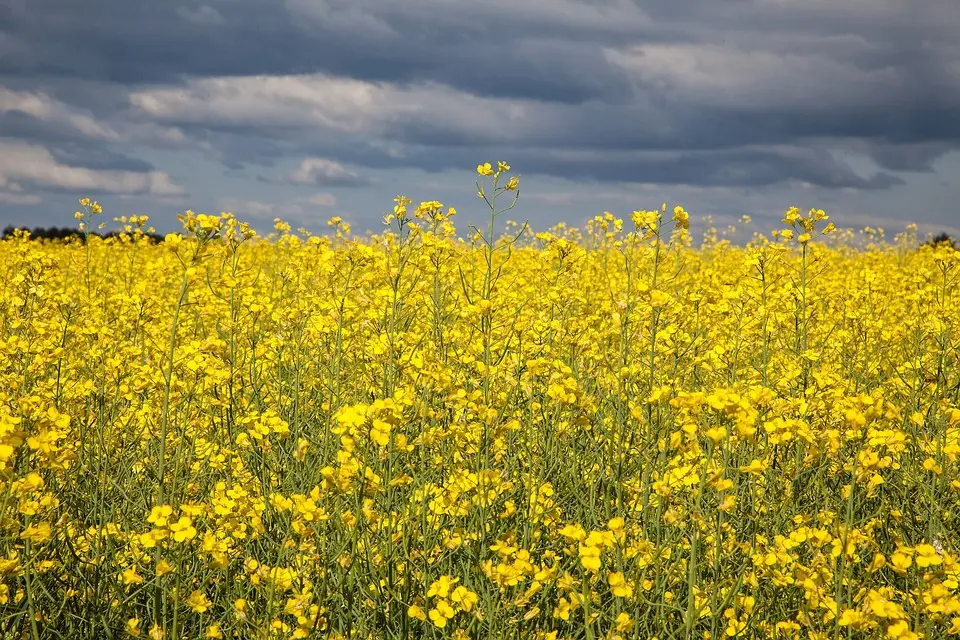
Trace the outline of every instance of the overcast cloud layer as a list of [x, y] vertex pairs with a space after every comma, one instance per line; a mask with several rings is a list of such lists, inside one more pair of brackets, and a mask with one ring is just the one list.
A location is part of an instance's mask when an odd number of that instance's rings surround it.
[[396, 193], [456, 205], [468, 218], [480, 210], [471, 192], [475, 164], [506, 158], [522, 175], [521, 205], [514, 212], [541, 228], [560, 220], [576, 224], [606, 209], [618, 214], [668, 201], [721, 223], [749, 214], [769, 229], [789, 205], [826, 208], [840, 226], [881, 225], [895, 231], [914, 221], [925, 231], [960, 231], [960, 8], [956, 0], [490, 0], [481, 4], [452, 0], [164, 0], [0, 0], [0, 223], [70, 225], [78, 196], [98, 197], [111, 215], [149, 213], [162, 230], [173, 230], [178, 210], [231, 211], [265, 229], [276, 215], [319, 231], [328, 217], [341, 214], [361, 228], [375, 228]]

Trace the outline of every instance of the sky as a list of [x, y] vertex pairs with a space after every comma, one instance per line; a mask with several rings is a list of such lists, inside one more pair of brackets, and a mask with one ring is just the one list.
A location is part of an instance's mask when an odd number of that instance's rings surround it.
[[476, 164], [506, 160], [521, 177], [520, 201], [509, 216], [542, 230], [560, 221], [577, 225], [606, 210], [624, 218], [632, 210], [681, 204], [695, 221], [707, 216], [722, 226], [749, 214], [759, 230], [774, 229], [787, 207], [824, 208], [840, 227], [879, 226], [895, 232], [914, 222], [923, 232], [960, 232], [960, 3], [955, 0], [518, 0], [162, 0], [0, 0], [0, 224], [73, 226], [78, 197], [100, 200], [108, 217], [146, 213], [161, 233], [176, 229], [178, 211], [230, 212], [264, 230], [277, 217], [318, 232], [335, 215], [361, 230], [379, 230], [396, 194], [456, 206], [461, 226], [483, 214], [474, 186]]

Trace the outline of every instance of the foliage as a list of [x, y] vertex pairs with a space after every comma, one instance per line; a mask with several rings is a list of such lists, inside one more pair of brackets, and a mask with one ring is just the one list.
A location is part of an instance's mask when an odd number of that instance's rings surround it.
[[960, 249], [956, 240], [954, 240], [949, 234], [942, 232], [931, 238], [927, 243], [928, 245], [933, 246], [945, 245], [951, 248]]
[[[3, 228], [2, 235], [3, 239], [11, 238], [16, 235], [25, 236], [35, 240], [69, 240], [74, 239], [83, 241], [86, 236], [80, 229], [68, 227], [15, 227], [11, 225]], [[103, 234], [96, 232], [90, 232], [91, 235], [106, 239], [120, 236], [122, 232], [110, 231]], [[155, 242], [163, 241], [163, 236], [156, 233], [143, 234]]]

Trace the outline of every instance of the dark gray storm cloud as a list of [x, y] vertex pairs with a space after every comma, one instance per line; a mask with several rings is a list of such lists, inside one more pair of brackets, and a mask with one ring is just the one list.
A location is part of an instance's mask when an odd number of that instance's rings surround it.
[[[0, 141], [8, 152], [31, 158], [31, 173], [0, 164], [0, 183], [48, 189], [74, 189], [84, 173], [56, 182], [63, 166], [90, 173], [121, 172], [130, 192], [175, 193], [198, 173], [179, 175], [170, 154], [198, 154], [203, 184], [215, 191], [218, 177], [254, 168], [263, 182], [274, 186], [372, 189], [377, 171], [471, 166], [480, 156], [508, 157], [527, 172], [569, 180], [740, 188], [798, 185], [870, 191], [910, 188], [910, 175], [936, 173], [939, 160], [960, 148], [960, 7], [955, 0], [769, 0], [640, 2], [631, 0], [491, 0], [482, 5], [444, 0], [172, 0], [166, 3], [137, 0], [0, 0]], [[6, 199], [24, 201], [20, 190]]]

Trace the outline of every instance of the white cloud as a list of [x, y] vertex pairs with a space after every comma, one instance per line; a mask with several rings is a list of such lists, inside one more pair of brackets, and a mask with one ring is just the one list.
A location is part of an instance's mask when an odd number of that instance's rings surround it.
[[801, 105], [829, 91], [829, 104], [834, 107], [845, 104], [858, 104], [902, 85], [902, 78], [897, 69], [889, 67], [866, 70], [858, 69], [850, 62], [833, 56], [828, 52], [787, 52], [709, 44], [665, 44], [653, 43], [618, 49], [605, 49], [604, 53], [610, 63], [622, 69], [641, 84], [640, 91], [654, 91], [659, 95], [693, 103], [739, 107], [745, 105], [752, 109]]
[[24, 143], [0, 141], [0, 189], [8, 192], [23, 192], [25, 183], [42, 188], [51, 188], [78, 191], [88, 190], [119, 194], [148, 194], [158, 196], [176, 196], [184, 194], [184, 190], [172, 182], [168, 174], [156, 171], [138, 172], [115, 170], [97, 170], [67, 165], [58, 160], [45, 148]]
[[288, 176], [289, 181], [296, 184], [315, 185], [341, 185], [360, 184], [363, 179], [355, 172], [347, 169], [341, 163], [323, 158], [311, 157], [302, 159], [300, 167]]
[[313, 205], [325, 207], [332, 207], [337, 204], [337, 200], [334, 195], [326, 192], [322, 192], [313, 195], [303, 200], [306, 203]]
[[202, 4], [193, 9], [182, 6], [177, 8], [177, 14], [185, 20], [195, 23], [207, 25], [224, 25], [225, 21], [221, 13], [216, 9], [209, 5]]
[[0, 113], [20, 112], [51, 125], [59, 125], [83, 138], [110, 143], [134, 143], [159, 148], [186, 148], [191, 147], [208, 151], [213, 149], [209, 143], [192, 141], [180, 128], [149, 121], [131, 121], [121, 118], [110, 124], [93, 116], [90, 112], [63, 102], [41, 91], [16, 91], [0, 87]]
[[120, 129], [122, 135], [125, 141], [136, 144], [140, 144], [148, 147], [162, 149], [194, 149], [212, 152], [214, 147], [207, 141], [200, 141], [194, 140], [187, 136], [181, 128], [174, 126], [168, 126], [152, 122], [128, 123]]
[[15, 91], [0, 87], [0, 112], [21, 112], [45, 122], [64, 125], [88, 138], [104, 140], [117, 140], [120, 136], [113, 128], [96, 120], [93, 116], [64, 103], [42, 92], [35, 92]]
[[294, 218], [298, 219], [303, 216], [304, 210], [298, 203], [268, 203], [252, 200], [246, 200], [230, 197], [218, 199], [218, 208], [223, 211], [232, 213], [242, 220], [249, 220], [253, 219], [266, 220]]
[[0, 192], [0, 203], [18, 205], [35, 205], [41, 203], [42, 199], [38, 196], [34, 195], [21, 195], [4, 193]]
[[291, 127], [351, 134], [388, 134], [399, 125], [406, 124], [427, 127], [434, 131], [454, 129], [461, 132], [489, 135], [500, 133], [529, 118], [533, 102], [529, 101], [480, 97], [436, 83], [425, 83], [414, 86], [370, 82], [318, 74], [304, 75], [218, 77], [189, 80], [185, 86], [174, 88], [155, 88], [134, 92], [130, 96], [131, 106], [154, 119], [213, 126], [228, 124], [274, 128]]
[[[307, 222], [318, 220], [320, 215], [318, 207], [326, 209], [336, 206], [337, 201], [334, 195], [323, 191], [310, 196], [290, 201], [266, 202], [229, 197], [222, 198], [217, 201], [218, 210], [232, 213], [240, 219], [249, 221], [256, 220], [262, 220], [271, 221], [277, 218], [290, 221]], [[324, 212], [329, 215], [329, 211]]]

